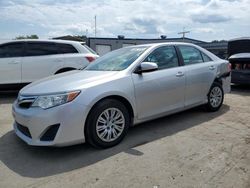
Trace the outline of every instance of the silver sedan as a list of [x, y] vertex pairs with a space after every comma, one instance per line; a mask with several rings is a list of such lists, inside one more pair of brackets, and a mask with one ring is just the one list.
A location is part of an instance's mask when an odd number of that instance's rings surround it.
[[109, 53], [98, 59], [83, 70], [69, 72], [46, 78], [35, 82], [27, 86], [20, 91], [17, 100], [13, 103], [14, 129], [17, 135], [28, 144], [39, 146], [64, 146], [87, 142], [96, 147], [104, 148], [111, 147], [119, 143], [127, 133], [130, 126], [146, 121], [161, 117], [200, 105], [204, 105], [208, 111], [218, 111], [223, 102], [224, 94], [230, 91], [230, 67], [228, 62], [217, 57], [211, 53], [195, 45], [183, 43], [161, 43], [136, 46], [123, 48]]

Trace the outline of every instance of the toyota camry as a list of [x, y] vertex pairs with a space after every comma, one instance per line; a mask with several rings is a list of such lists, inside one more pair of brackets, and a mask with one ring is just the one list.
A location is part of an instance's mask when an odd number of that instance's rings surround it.
[[128, 131], [129, 127], [143, 122], [178, 112], [201, 105], [205, 106], [207, 110], [213, 112], [219, 110], [223, 103], [224, 94], [230, 92], [230, 66], [228, 62], [219, 58], [208, 51], [196, 45], [184, 43], [158, 43], [121, 48], [105, 55], [88, 65], [86, 69], [69, 72], [49, 77], [32, 83], [23, 88], [19, 93], [17, 100], [13, 103], [14, 129], [16, 134], [29, 145], [44, 146], [63, 146], [86, 142], [96, 147], [103, 148], [111, 147], [121, 142]]

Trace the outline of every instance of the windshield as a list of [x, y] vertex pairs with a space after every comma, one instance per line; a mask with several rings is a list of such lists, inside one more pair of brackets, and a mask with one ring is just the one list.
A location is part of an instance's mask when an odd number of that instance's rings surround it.
[[93, 63], [89, 64], [85, 70], [110, 71], [120, 71], [125, 69], [131, 65], [147, 48], [146, 46], [141, 46], [139, 47], [133, 47], [121, 48], [121, 49], [110, 52], [94, 61]]

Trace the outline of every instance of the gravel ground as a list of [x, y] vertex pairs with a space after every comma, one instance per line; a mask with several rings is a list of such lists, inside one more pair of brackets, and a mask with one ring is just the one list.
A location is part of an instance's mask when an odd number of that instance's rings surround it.
[[130, 129], [129, 133], [123, 142], [114, 148], [103, 150], [94, 149], [85, 144], [63, 148], [31, 147], [27, 145], [14, 135], [12, 128], [11, 104], [16, 97], [16, 93], [0, 93], [0, 188], [19, 187], [81, 187], [85, 188], [98, 187], [141, 187], [145, 188], [160, 187], [221, 187], [250, 188], [250, 87], [234, 87], [231, 94], [226, 95], [224, 104], [219, 112], [209, 113], [197, 108], [142, 124]]

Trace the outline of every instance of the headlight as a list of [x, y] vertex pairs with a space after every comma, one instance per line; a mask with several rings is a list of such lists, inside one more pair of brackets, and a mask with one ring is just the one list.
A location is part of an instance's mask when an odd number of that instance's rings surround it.
[[76, 98], [79, 95], [80, 91], [73, 91], [73, 92], [58, 94], [49, 95], [43, 96], [38, 96], [37, 98], [32, 105], [34, 107], [40, 107], [44, 109], [46, 109], [57, 106], [70, 102]]

